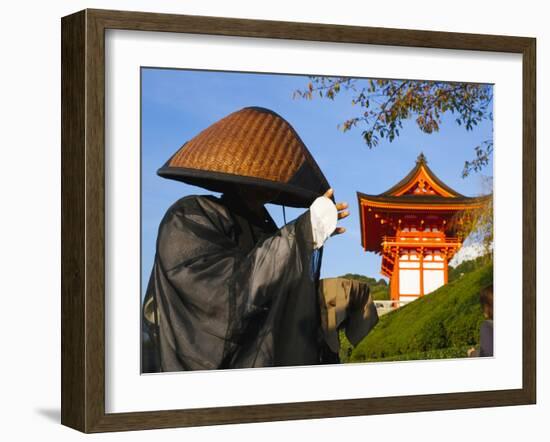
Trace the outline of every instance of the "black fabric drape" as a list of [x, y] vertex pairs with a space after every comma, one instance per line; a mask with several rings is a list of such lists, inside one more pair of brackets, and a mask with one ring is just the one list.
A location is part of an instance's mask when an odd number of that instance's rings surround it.
[[155, 260], [144, 302], [144, 328], [147, 332], [144, 359], [150, 361], [141, 371], [149, 372], [319, 364], [326, 356], [326, 346], [322, 341], [317, 290], [321, 260], [319, 251], [314, 251], [309, 210], [305, 212], [294, 221], [278, 229], [266, 210], [260, 216], [252, 213], [234, 197], [225, 194], [221, 199], [210, 196], [191, 196], [180, 199], [168, 210], [159, 227]]

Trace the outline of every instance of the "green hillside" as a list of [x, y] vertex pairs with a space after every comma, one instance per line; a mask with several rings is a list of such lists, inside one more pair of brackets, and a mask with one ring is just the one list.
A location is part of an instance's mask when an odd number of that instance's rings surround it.
[[483, 318], [479, 301], [479, 293], [482, 288], [492, 282], [492, 264], [486, 264], [473, 269], [464, 266], [454, 280], [432, 293], [381, 317], [379, 322], [370, 334], [353, 349], [341, 333], [341, 362], [367, 362], [401, 360], [465, 357], [468, 348], [477, 345], [479, 340], [479, 328]]
[[472, 260], [465, 261], [460, 264], [456, 267], [449, 266], [448, 275], [448, 282], [452, 282], [465, 274], [470, 273], [473, 271], [490, 263], [492, 259], [491, 255], [483, 255], [485, 256], [480, 256]]

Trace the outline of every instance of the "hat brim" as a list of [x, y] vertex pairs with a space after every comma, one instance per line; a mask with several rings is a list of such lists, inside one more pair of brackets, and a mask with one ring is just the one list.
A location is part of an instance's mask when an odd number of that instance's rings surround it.
[[292, 207], [301, 208], [308, 208], [316, 198], [324, 194], [329, 188], [328, 184], [318, 183], [319, 188], [318, 192], [311, 191], [291, 183], [285, 183], [247, 176], [219, 172], [169, 166], [165, 165], [157, 171], [158, 175], [164, 178], [171, 179], [197, 186], [216, 192], [224, 193], [228, 191], [236, 185], [241, 186], [247, 186], [273, 190], [278, 192], [277, 198], [269, 203]]

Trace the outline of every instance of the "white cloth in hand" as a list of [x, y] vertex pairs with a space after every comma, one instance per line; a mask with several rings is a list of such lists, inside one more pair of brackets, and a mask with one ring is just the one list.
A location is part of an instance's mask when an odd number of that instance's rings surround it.
[[335, 231], [337, 222], [337, 210], [335, 204], [328, 198], [324, 196], [320, 196], [314, 201], [310, 207], [310, 217], [311, 221], [314, 245], [315, 250], [322, 247], [327, 238]]

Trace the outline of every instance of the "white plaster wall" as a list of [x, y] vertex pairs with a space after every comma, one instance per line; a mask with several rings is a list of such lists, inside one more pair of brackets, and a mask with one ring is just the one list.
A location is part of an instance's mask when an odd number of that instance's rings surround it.
[[424, 270], [423, 274], [424, 280], [423, 279], [424, 289], [424, 294], [428, 294], [440, 287], [444, 285], [444, 272], [441, 270]]

